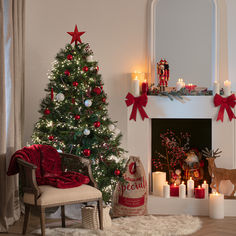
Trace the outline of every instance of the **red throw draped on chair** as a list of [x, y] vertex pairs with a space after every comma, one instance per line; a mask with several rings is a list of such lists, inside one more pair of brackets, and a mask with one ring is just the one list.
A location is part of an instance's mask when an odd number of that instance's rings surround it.
[[36, 144], [29, 147], [25, 147], [22, 149], [14, 153], [11, 159], [8, 170], [7, 175], [11, 175], [18, 174], [19, 170], [17, 162], [17, 158], [24, 160], [33, 164], [37, 166], [36, 173], [36, 178], [38, 185], [50, 185], [59, 188], [70, 188], [79, 186], [83, 184], [88, 184], [90, 180], [88, 177], [77, 172], [70, 171], [66, 172], [62, 172], [61, 163], [61, 159], [59, 154], [56, 149], [50, 146], [46, 145], [38, 145]]

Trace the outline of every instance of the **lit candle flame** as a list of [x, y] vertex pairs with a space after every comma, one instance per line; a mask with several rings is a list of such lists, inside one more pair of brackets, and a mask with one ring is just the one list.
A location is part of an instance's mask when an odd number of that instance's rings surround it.
[[192, 177], [190, 177], [190, 180], [192, 180]]
[[204, 182], [205, 185], [207, 183], [205, 179]]
[[182, 184], [184, 184], [184, 181], [182, 181]]
[[200, 189], [200, 185], [198, 185], [198, 189]]
[[176, 186], [176, 183], [174, 183], [174, 186]]

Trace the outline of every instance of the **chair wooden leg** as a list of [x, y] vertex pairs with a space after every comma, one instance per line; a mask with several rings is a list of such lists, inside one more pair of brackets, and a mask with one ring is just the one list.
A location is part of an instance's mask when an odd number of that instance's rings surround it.
[[65, 206], [63, 206], [65, 205], [61, 206], [61, 217], [62, 227], [65, 228]]
[[41, 235], [44, 236], [45, 236], [45, 209], [46, 208], [42, 207], [40, 209], [40, 215], [41, 229]]
[[104, 200], [100, 199], [97, 201], [98, 205], [98, 211], [99, 217], [100, 229], [103, 230], [103, 201]]
[[25, 210], [24, 221], [22, 234], [26, 234], [29, 221], [30, 215], [30, 205], [26, 204], [25, 205]]

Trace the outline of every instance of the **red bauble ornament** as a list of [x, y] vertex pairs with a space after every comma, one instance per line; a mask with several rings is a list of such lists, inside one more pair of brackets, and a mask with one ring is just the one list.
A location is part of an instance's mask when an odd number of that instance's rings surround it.
[[102, 90], [103, 88], [103, 86], [99, 86], [101, 87]]
[[102, 101], [104, 104], [106, 102], [106, 98], [103, 98]]
[[96, 68], [95, 68], [97, 72], [99, 71], [99, 67], [97, 65]]
[[47, 107], [44, 111], [44, 112], [45, 115], [49, 115], [50, 113], [50, 111]]
[[116, 169], [114, 172], [115, 175], [118, 176], [119, 176], [121, 172], [120, 171], [119, 169]]
[[73, 84], [73, 86], [77, 87], [79, 83], [76, 81], [74, 81]]
[[93, 92], [97, 94], [97, 95], [101, 94], [101, 89], [99, 87], [95, 87], [93, 90]]
[[75, 32], [66, 32], [72, 36], [71, 45], [74, 41], [77, 46], [77, 44], [78, 40], [81, 44], [82, 42], [80, 38], [80, 36], [84, 34], [86, 32], [78, 32], [77, 26], [76, 24], [74, 31]]
[[81, 69], [85, 72], [89, 71], [88, 70], [88, 67], [86, 66], [85, 66]]
[[80, 118], [80, 116], [78, 115], [76, 115], [74, 116], [75, 120], [79, 120]]
[[89, 157], [91, 153], [90, 149], [84, 149], [83, 152], [84, 155], [88, 157], [88, 155]]
[[67, 54], [67, 59], [70, 60], [74, 59], [73, 58], [73, 57], [70, 53], [68, 56]]
[[51, 141], [55, 140], [54, 139], [54, 136], [52, 135], [51, 135], [47, 138]]
[[67, 70], [63, 73], [67, 76], [70, 76], [70, 72], [71, 71]]
[[95, 121], [97, 122], [94, 122], [94, 127], [96, 128], [100, 127], [101, 123], [99, 121]]

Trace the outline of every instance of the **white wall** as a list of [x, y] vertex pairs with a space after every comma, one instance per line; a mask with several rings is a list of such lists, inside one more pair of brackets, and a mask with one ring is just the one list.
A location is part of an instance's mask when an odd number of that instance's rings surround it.
[[38, 120], [39, 114], [38, 112], [40, 101], [45, 95], [44, 89], [48, 82], [47, 73], [51, 67], [51, 63], [59, 50], [69, 43], [72, 38], [65, 32], [74, 31], [75, 24], [77, 24], [79, 31], [87, 31], [81, 38], [83, 42], [89, 42], [94, 53], [95, 59], [99, 61], [100, 72], [103, 78], [105, 91], [108, 93], [109, 111], [111, 118], [118, 121], [118, 128], [120, 128], [124, 136], [123, 143], [126, 144], [126, 117], [127, 111], [124, 100], [128, 90], [128, 74], [136, 70], [145, 71], [146, 33], [146, 14], [147, 0], [61, 0], [26, 0], [26, 62], [25, 101], [26, 110], [25, 113], [25, 124], [24, 145], [29, 141], [32, 133], [34, 123]]
[[[128, 88], [128, 74], [136, 70], [145, 71], [146, 43], [146, 10], [148, 0], [39, 0], [26, 0], [26, 61], [25, 104], [26, 108], [25, 115], [25, 125], [24, 144], [29, 141], [32, 133], [34, 123], [38, 120], [39, 114], [38, 112], [40, 101], [45, 95], [44, 89], [48, 81], [46, 73], [50, 70], [51, 64], [60, 48], [64, 48], [65, 44], [70, 42], [71, 38], [66, 32], [74, 30], [75, 23], [80, 31], [87, 31], [82, 37], [82, 41], [89, 42], [101, 69], [101, 73], [105, 84], [104, 89], [108, 94], [109, 104], [109, 112], [113, 120], [118, 120], [118, 126], [124, 135], [123, 143], [126, 144], [126, 135], [127, 125], [126, 120], [127, 110], [124, 101]], [[221, 9], [220, 14], [222, 14], [221, 30], [224, 34], [221, 37], [221, 52], [220, 71], [221, 81], [229, 78], [232, 82], [232, 88], [236, 91], [236, 30], [235, 26], [236, 18], [236, 0], [218, 0]], [[201, 47], [201, 45], [193, 45], [197, 47]]]

